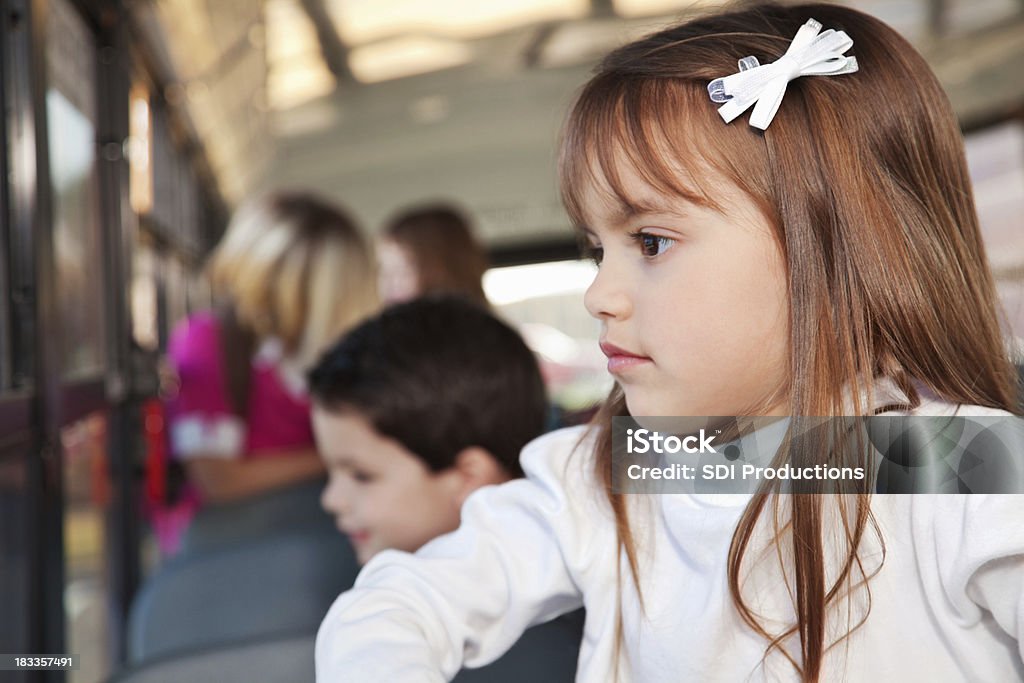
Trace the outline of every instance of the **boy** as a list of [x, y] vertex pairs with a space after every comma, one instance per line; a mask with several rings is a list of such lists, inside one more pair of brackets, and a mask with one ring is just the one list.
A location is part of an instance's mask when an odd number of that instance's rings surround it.
[[316, 442], [330, 473], [321, 502], [351, 542], [362, 564], [387, 547], [412, 552], [433, 538], [458, 528], [461, 503], [476, 489], [523, 475], [518, 460], [522, 446], [543, 432], [546, 406], [543, 384], [535, 357], [516, 332], [478, 306], [456, 298], [418, 299], [387, 310], [353, 330], [325, 354], [309, 375]]
[[[476, 489], [522, 476], [518, 455], [525, 444], [543, 432], [546, 410], [544, 388], [536, 359], [517, 333], [478, 305], [452, 297], [419, 299], [395, 306], [357, 327], [327, 352], [309, 375], [316, 443], [329, 471], [329, 483], [320, 500], [350, 541], [362, 565], [378, 552], [390, 548], [412, 552], [430, 540], [458, 528], [462, 502]], [[574, 679], [584, 617], [582, 609], [531, 629], [498, 661], [478, 669], [463, 669], [454, 680], [458, 683], [501, 683], [528, 680], [540, 683], [568, 683]], [[335, 635], [323, 625], [317, 637], [317, 680], [332, 683], [335, 669], [330, 659]]]

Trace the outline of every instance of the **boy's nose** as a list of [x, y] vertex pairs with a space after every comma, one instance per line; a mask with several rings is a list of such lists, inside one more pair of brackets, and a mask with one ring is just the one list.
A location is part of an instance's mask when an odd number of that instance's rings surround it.
[[320, 499], [320, 504], [324, 510], [333, 515], [343, 515], [346, 513], [347, 501], [348, 496], [345, 495], [342, 487], [337, 480], [332, 479], [323, 490]]
[[591, 316], [599, 320], [614, 319], [621, 319], [629, 316], [631, 309], [631, 302], [626, 291], [624, 274], [617, 271], [607, 259], [600, 267], [594, 280], [586, 291], [584, 298], [585, 307]]

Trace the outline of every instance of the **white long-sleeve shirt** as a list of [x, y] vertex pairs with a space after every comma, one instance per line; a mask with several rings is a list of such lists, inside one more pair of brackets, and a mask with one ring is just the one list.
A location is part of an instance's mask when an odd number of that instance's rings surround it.
[[[463, 666], [480, 666], [500, 657], [528, 627], [583, 605], [588, 612], [576, 680], [611, 681], [618, 666], [618, 681], [773, 681], [798, 679], [792, 666], [777, 652], [765, 658], [766, 641], [743, 622], [733, 604], [726, 579], [729, 543], [749, 495], [677, 495], [635, 496], [631, 520], [638, 546], [644, 606], [643, 613], [625, 561], [618, 557], [613, 514], [595, 477], [592, 442], [579, 427], [545, 435], [525, 448], [521, 459], [527, 478], [475, 492], [464, 505], [461, 528], [412, 554], [386, 550], [367, 564], [352, 590], [340, 596], [324, 619], [316, 641], [317, 682], [447, 681]], [[871, 610], [865, 623], [825, 656], [822, 681], [1024, 681], [1024, 495], [894, 495], [873, 497], [872, 508], [885, 544], [885, 560], [870, 581]], [[794, 611], [773, 550], [747, 574], [743, 596], [776, 632], [794, 622]], [[827, 625], [830, 643], [864, 615], [866, 594], [859, 590], [852, 601], [840, 600]], [[878, 567], [882, 549], [869, 529], [860, 552], [868, 572]], [[957, 407], [931, 403], [915, 412], [927, 415], [951, 414]], [[624, 640], [616, 659], [617, 613], [621, 598]], [[748, 562], [769, 546], [763, 533], [748, 553]], [[1000, 411], [961, 407], [960, 415], [1006, 415]], [[798, 639], [787, 641], [799, 660]]]

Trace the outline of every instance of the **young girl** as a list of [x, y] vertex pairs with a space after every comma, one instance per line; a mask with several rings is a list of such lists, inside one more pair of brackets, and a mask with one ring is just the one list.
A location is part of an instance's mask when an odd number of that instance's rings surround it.
[[[339, 597], [320, 629], [316, 653], [318, 681], [437, 680], [498, 657], [525, 628], [583, 604], [587, 617], [577, 681], [844, 680], [1008, 681], [1024, 679], [1024, 496], [870, 495], [783, 494], [776, 483], [752, 495], [621, 496], [611, 486], [611, 417], [619, 415], [937, 415], [1006, 416], [1015, 402], [956, 119], [926, 62], [894, 31], [872, 17], [838, 5], [768, 5], [697, 19], [621, 48], [609, 56], [583, 90], [567, 121], [560, 166], [566, 205], [602, 264], [584, 302], [603, 327], [602, 343], [618, 385], [589, 431], [559, 431], [533, 442], [521, 455], [527, 479], [477, 492], [465, 505], [460, 529], [411, 555], [384, 552], [367, 565], [354, 590]], [[809, 439], [784, 441], [781, 456], [810, 463], [830, 458]], [[839, 46], [817, 61], [804, 59], [819, 29]], [[741, 59], [758, 104], [732, 78]], [[755, 106], [750, 121], [739, 115], [746, 104]]]

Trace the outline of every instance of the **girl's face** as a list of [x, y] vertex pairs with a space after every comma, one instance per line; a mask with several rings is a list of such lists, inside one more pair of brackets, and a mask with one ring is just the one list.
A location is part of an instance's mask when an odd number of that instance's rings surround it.
[[379, 294], [383, 304], [388, 305], [407, 301], [416, 297], [421, 293], [420, 288], [419, 275], [414, 260], [407, 250], [392, 239], [382, 239], [378, 245], [377, 253], [378, 259], [378, 282]]
[[631, 205], [626, 207], [608, 188], [590, 186], [586, 195], [586, 234], [601, 267], [586, 294], [585, 306], [602, 324], [601, 345], [609, 359], [608, 368], [623, 389], [630, 413], [635, 416], [721, 416], [788, 413], [788, 307], [786, 270], [770, 225], [746, 195], [723, 181], [716, 199], [728, 212], [724, 214], [660, 192], [628, 168], [622, 168], [622, 187]]

